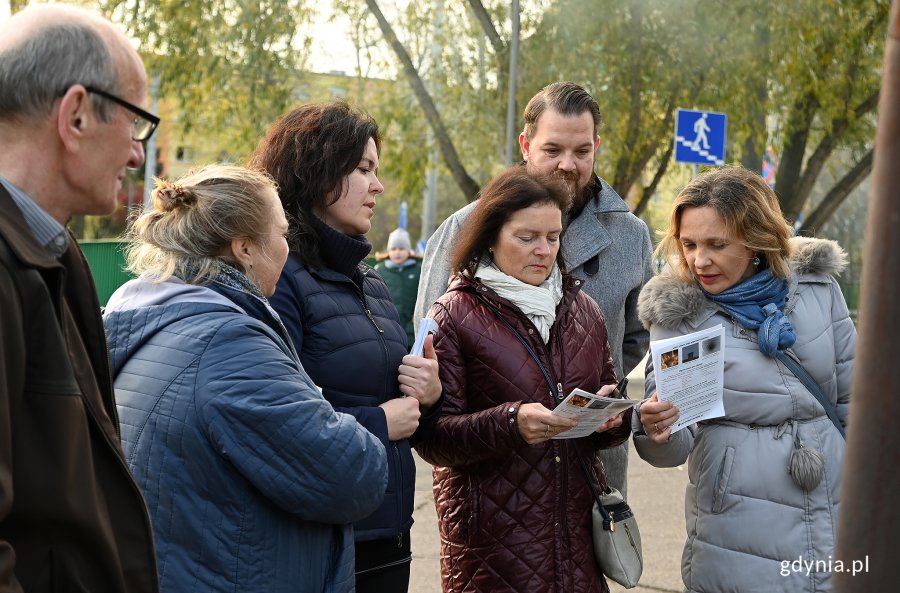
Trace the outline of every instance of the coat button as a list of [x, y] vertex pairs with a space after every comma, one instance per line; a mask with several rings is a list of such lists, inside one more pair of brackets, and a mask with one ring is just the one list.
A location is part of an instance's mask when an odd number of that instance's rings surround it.
[[556, 463], [560, 463], [561, 460], [559, 456], [556, 456], [555, 459]]
[[576, 280], [575, 283], [576, 286], [580, 286], [581, 282], [580, 280]]
[[528, 332], [530, 333], [528, 334], [533, 334], [534, 332], [535, 331], [531, 328], [529, 328]]
[[514, 418], [510, 418], [509, 421], [510, 424], [514, 424], [515, 420]]
[[561, 529], [560, 528], [560, 523], [556, 522], [554, 525], [554, 528], [557, 530]]
[[508, 410], [509, 413], [513, 413], [515, 412], [515, 408], [514, 407], [510, 407]]

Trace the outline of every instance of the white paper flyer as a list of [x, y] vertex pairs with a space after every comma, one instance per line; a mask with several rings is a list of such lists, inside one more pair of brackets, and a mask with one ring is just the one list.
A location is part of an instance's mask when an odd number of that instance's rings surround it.
[[701, 331], [668, 339], [651, 341], [650, 346], [659, 401], [670, 400], [679, 408], [680, 414], [678, 422], [672, 426], [672, 433], [701, 420], [724, 416], [723, 393], [724, 376], [723, 325]]
[[601, 396], [576, 388], [551, 412], [556, 415], [575, 419], [579, 422], [576, 426], [553, 437], [553, 439], [564, 439], [581, 437], [589, 435], [611, 418], [641, 402], [636, 400], [613, 398]]
[[416, 356], [423, 356], [424, 344], [428, 334], [436, 334], [439, 328], [437, 324], [433, 319], [426, 317], [420, 321], [418, 332], [416, 336], [415, 341], [409, 353]]

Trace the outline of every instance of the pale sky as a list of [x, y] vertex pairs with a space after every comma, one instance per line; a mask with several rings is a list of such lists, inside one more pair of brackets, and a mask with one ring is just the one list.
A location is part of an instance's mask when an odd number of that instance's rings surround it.
[[[346, 17], [339, 17], [333, 22], [328, 22], [332, 14], [333, 2], [317, 2], [318, 13], [313, 28], [315, 35], [312, 45], [312, 51], [310, 65], [313, 70], [320, 72], [339, 70], [349, 75], [355, 74], [357, 66], [355, 51], [352, 40], [348, 33], [350, 22]], [[0, 21], [7, 19], [11, 13], [10, 0], [0, 0]], [[389, 15], [395, 8], [395, 2], [382, 2], [382, 9]]]
[[333, 70], [339, 70], [349, 75], [355, 74], [357, 65], [355, 51], [352, 40], [347, 33], [350, 26], [349, 19], [343, 16], [339, 17], [333, 22], [328, 22], [332, 14], [332, 2], [317, 2], [319, 12], [313, 26], [316, 33], [312, 43], [310, 65], [311, 69], [318, 72], [327, 72]]
[[[333, 19], [333, 2], [329, 0], [320, 0], [316, 5], [317, 14], [312, 28], [313, 36], [309, 68], [317, 72], [342, 71], [346, 74], [352, 76], [357, 74], [357, 58], [351, 32], [352, 24], [350, 19], [342, 15]], [[393, 55], [383, 39], [374, 16], [369, 15], [367, 25], [374, 30], [375, 45], [373, 49], [376, 59], [393, 63]], [[379, 0], [379, 6], [389, 22], [394, 20], [398, 12], [406, 7], [410, 0]], [[394, 77], [396, 72], [385, 72], [376, 65], [366, 72], [369, 66], [364, 60], [362, 67], [365, 75], [380, 77]], [[419, 0], [425, 2], [431, 2], [435, 0]], [[365, 60], [365, 53], [361, 59]]]

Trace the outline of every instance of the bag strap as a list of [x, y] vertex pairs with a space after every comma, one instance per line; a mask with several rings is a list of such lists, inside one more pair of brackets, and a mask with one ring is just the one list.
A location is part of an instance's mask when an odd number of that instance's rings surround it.
[[578, 460], [586, 479], [586, 481], [593, 497], [597, 504], [598, 509], [602, 516], [603, 520], [604, 528], [608, 529], [608, 527], [612, 522], [612, 518], [607, 508], [603, 505], [601, 497], [593, 485], [592, 476], [591, 472], [581, 452], [578, 448], [574, 448]]
[[[497, 308], [485, 298], [481, 295], [476, 293], [476, 298], [491, 310], [495, 315], [511, 332], [522, 344], [526, 350], [536, 363], [541, 371], [550, 389], [550, 392], [556, 402], [560, 400], [560, 395], [558, 387], [551, 378], [548, 372], [532, 347], [516, 328], [505, 319]], [[603, 505], [599, 494], [594, 487], [591, 477], [591, 473], [581, 452], [577, 447], [573, 447], [591, 493], [597, 504], [605, 525], [609, 525], [611, 521], [610, 513]]]
[[550, 393], [554, 401], [561, 401], [559, 388], [552, 378], [532, 347], [517, 329], [507, 320], [503, 316], [499, 309], [488, 300], [480, 294], [476, 293], [476, 298], [492, 311], [499, 321], [506, 326], [512, 334], [516, 337], [536, 363], [543, 375], [550, 389]]
[[829, 418], [842, 437], [846, 440], [845, 430], [838, 417], [835, 409], [822, 390], [820, 385], [816, 382], [799, 362], [784, 352], [780, 350], [776, 352], [775, 358], [783, 363], [801, 382], [816, 399], [823, 408]]

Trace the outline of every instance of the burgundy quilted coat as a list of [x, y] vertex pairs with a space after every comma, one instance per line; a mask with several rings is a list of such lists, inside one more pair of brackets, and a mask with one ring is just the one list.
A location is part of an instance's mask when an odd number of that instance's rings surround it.
[[595, 451], [618, 445], [629, 437], [630, 415], [618, 429], [582, 438], [529, 445], [520, 437], [516, 416], [521, 403], [538, 402], [552, 409], [555, 404], [540, 369], [516, 337], [476, 295], [486, 298], [527, 340], [566, 395], [576, 386], [591, 392], [616, 381], [603, 316], [593, 299], [580, 292], [582, 281], [567, 276], [549, 344], [545, 346], [533, 324], [516, 307], [477, 281], [465, 277], [456, 279], [429, 312], [441, 327], [435, 341], [445, 399], [444, 407], [433, 437], [416, 447], [423, 458], [434, 465], [434, 489], [441, 539], [441, 574], [444, 592], [525, 593], [597, 593], [609, 591], [594, 562], [590, 534], [591, 494], [573, 448], [580, 447], [586, 459], [593, 459], [595, 486], [605, 488], [606, 478]]

